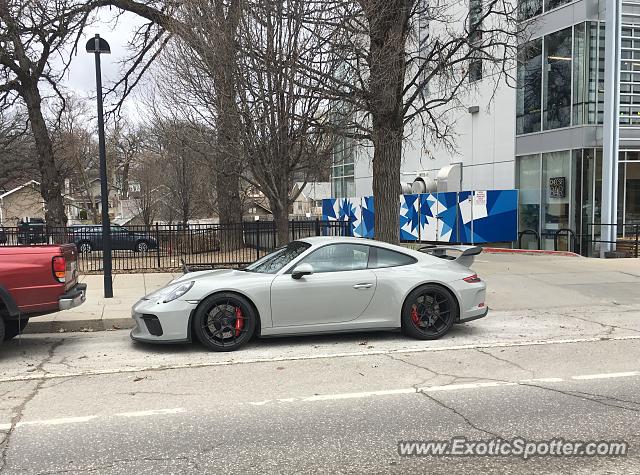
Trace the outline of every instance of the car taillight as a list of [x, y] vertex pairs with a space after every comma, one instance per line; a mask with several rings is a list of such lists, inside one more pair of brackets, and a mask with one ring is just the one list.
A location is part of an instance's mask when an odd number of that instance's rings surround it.
[[463, 279], [465, 282], [470, 283], [477, 283], [481, 282], [481, 279], [476, 275], [478, 274], [474, 274], [470, 276]]
[[61, 256], [54, 257], [52, 262], [53, 274], [57, 281], [64, 284], [66, 277], [66, 259]]

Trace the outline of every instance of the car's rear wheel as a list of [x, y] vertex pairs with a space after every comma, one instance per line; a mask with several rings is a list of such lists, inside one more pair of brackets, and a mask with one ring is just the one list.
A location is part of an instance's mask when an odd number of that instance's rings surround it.
[[450, 291], [438, 285], [428, 284], [416, 289], [408, 295], [403, 306], [401, 319], [403, 331], [408, 335], [415, 338], [426, 340], [432, 340], [440, 338], [448, 332], [457, 318], [459, 311], [457, 301]]
[[86, 242], [81, 242], [78, 246], [78, 251], [83, 254], [87, 254], [92, 252], [93, 248], [92, 244], [89, 242], [84, 241]]
[[135, 252], [139, 252], [143, 253], [148, 251], [149, 250], [149, 246], [147, 242], [145, 241], [141, 241], [137, 242], [135, 250], [137, 251]]
[[21, 334], [25, 328], [28, 322], [28, 318], [23, 318], [19, 320], [9, 320], [5, 322], [5, 329], [3, 339], [5, 341], [11, 340], [19, 334]]
[[221, 293], [212, 295], [203, 301], [196, 311], [193, 321], [193, 329], [199, 341], [210, 350], [217, 351], [234, 351], [250, 340], [254, 333], [257, 325], [257, 314], [250, 302], [243, 297], [232, 293]]

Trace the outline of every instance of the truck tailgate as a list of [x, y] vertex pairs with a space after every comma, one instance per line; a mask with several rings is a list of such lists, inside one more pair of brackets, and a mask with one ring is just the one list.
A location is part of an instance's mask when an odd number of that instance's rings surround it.
[[61, 253], [65, 260], [66, 265], [65, 290], [68, 290], [72, 288], [76, 285], [78, 278], [78, 265], [77, 258], [78, 258], [76, 246], [73, 244], [66, 244], [60, 246]]

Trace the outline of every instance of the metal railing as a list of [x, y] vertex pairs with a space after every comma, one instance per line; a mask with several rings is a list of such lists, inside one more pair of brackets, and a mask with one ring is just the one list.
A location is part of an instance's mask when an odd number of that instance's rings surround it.
[[[141, 270], [172, 270], [182, 268], [183, 263], [190, 266], [217, 267], [243, 267], [276, 248], [277, 242], [277, 229], [274, 221], [256, 221], [231, 224], [190, 225], [168, 225], [112, 227], [112, 263], [114, 272], [129, 272]], [[74, 243], [78, 249], [78, 263], [80, 271], [85, 273], [102, 272], [102, 238], [100, 225], [85, 226], [53, 227], [45, 226], [0, 228], [0, 246], [18, 246]], [[290, 240], [294, 240], [314, 236], [351, 236], [352, 223], [345, 221], [324, 221], [319, 219], [289, 221]]]
[[[615, 244], [616, 250], [614, 257], [640, 258], [640, 223], [607, 224], [595, 223], [591, 223], [586, 226], [586, 233], [581, 236], [588, 244], [588, 252], [595, 257], [599, 255], [603, 244]], [[616, 241], [602, 239], [601, 230], [603, 226], [610, 227], [616, 227], [615, 231]]]
[[541, 249], [541, 241], [539, 233], [535, 230], [531, 229], [527, 229], [523, 231], [521, 231], [518, 235], [518, 239], [517, 243], [518, 249], [523, 249], [522, 244], [522, 240], [523, 236], [528, 235], [533, 235], [536, 239], [537, 246], [536, 249], [539, 250]]

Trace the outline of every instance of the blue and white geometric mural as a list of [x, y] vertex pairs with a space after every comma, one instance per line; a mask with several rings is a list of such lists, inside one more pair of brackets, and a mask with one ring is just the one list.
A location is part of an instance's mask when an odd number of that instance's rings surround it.
[[419, 236], [420, 215], [419, 210], [419, 195], [400, 195], [400, 239], [403, 241], [419, 241]]
[[[517, 240], [517, 224], [518, 190], [480, 190], [470, 191], [413, 195], [400, 195], [400, 237], [402, 241], [415, 241], [476, 244], [495, 242], [511, 242]], [[327, 199], [323, 200], [323, 220], [336, 221], [349, 221], [351, 236], [374, 238], [374, 197], [357, 198]]]

